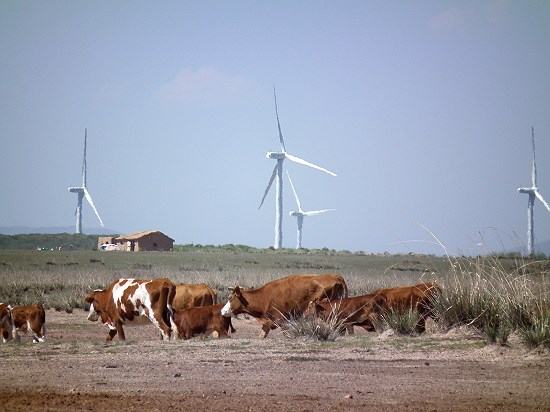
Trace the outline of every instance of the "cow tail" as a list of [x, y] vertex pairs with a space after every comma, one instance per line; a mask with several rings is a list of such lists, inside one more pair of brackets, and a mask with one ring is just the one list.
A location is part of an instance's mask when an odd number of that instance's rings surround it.
[[344, 279], [342, 278], [343, 291], [344, 295], [343, 297], [346, 298], [348, 298], [349, 294], [348, 288], [346, 283]]

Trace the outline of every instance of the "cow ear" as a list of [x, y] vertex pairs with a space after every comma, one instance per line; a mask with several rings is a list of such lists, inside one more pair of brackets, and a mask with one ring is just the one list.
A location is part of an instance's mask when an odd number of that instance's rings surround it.
[[238, 286], [234, 286], [236, 287], [230, 287], [228, 288], [231, 292], [236, 294], [240, 294], [240, 287]]
[[93, 296], [89, 295], [87, 296], [86, 296], [84, 300], [86, 301], [84, 302], [91, 303], [89, 304], [93, 303], [94, 299]]

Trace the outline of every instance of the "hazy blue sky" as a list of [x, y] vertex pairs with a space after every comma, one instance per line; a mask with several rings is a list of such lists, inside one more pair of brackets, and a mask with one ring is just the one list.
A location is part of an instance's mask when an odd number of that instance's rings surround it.
[[[336, 211], [304, 219], [303, 247], [375, 252], [442, 252], [423, 224], [453, 253], [477, 253], [526, 243], [527, 195], [517, 193], [518, 186], [531, 186], [531, 125], [535, 126], [539, 190], [550, 203], [550, 3], [546, 1], [207, 1], [69, 1], [0, 1], [0, 137], [1, 141], [0, 226], [22, 225], [38, 227], [74, 225], [76, 198], [66, 187], [80, 185], [84, 129], [88, 128], [88, 187], [106, 227], [124, 233], [159, 228], [179, 243], [272, 245], [274, 240], [275, 198], [273, 187], [260, 211], [258, 207], [276, 161], [265, 158], [266, 152], [280, 150], [272, 92], [275, 83], [281, 124], [288, 152], [336, 172], [337, 178], [285, 160], [305, 211], [335, 207]], [[296, 246], [296, 219], [287, 214], [296, 207], [289, 183], [284, 180], [284, 247]], [[535, 207], [535, 234], [538, 241], [550, 240], [550, 214], [538, 201]], [[100, 226], [87, 203], [84, 207], [84, 227]]]

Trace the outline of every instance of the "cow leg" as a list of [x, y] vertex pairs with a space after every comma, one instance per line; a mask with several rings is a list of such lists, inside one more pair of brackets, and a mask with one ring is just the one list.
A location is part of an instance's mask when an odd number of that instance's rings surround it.
[[37, 325], [33, 325], [32, 332], [33, 330], [33, 343], [41, 343], [45, 342], [44, 334], [42, 332], [42, 328]]
[[271, 327], [265, 324], [263, 324], [262, 329], [259, 336], [260, 338], [265, 339], [268, 335], [269, 331], [272, 329]]
[[117, 330], [115, 329], [109, 329], [109, 331], [105, 339], [107, 342], [112, 340], [117, 333]]
[[113, 338], [118, 334], [120, 340], [125, 340], [125, 334], [122, 325], [122, 321], [118, 320], [113, 323], [115, 323], [115, 327], [109, 330], [109, 332], [106, 338], [106, 341], [112, 341]]

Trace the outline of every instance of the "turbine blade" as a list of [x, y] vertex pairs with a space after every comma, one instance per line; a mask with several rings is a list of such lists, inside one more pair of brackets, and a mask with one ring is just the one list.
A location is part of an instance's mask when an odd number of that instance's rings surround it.
[[278, 113], [277, 102], [275, 89], [275, 85], [274, 87], [274, 94], [275, 106], [277, 122], [278, 128], [279, 138], [283, 153], [284, 152], [286, 152], [285, 144], [284, 141], [281, 129]]
[[547, 209], [550, 211], [550, 207], [548, 203], [547, 203], [539, 192], [535, 188], [534, 193], [536, 196], [543, 204], [546, 208]]
[[285, 157], [294, 162], [311, 167], [318, 170], [325, 172], [333, 176], [337, 176], [336, 174], [326, 169], [304, 160], [295, 156], [285, 153]]
[[85, 188], [87, 184], [87, 164], [86, 160], [87, 140], [87, 129], [85, 129], [84, 151], [83, 154], [82, 173], [82, 184]]
[[289, 174], [288, 170], [286, 170], [288, 178], [290, 182], [297, 204], [299, 213], [300, 212], [303, 212], [301, 206], [298, 196], [296, 192], [292, 181]]
[[264, 202], [264, 201], [277, 174], [277, 167], [278, 165], [276, 164], [268, 184], [266, 188], [260, 204], [258, 208], [259, 209], [260, 209]]
[[329, 211], [333, 211], [337, 209], [322, 209], [324, 210], [312, 211], [304, 212], [304, 215], [307, 216], [313, 216], [321, 214]]
[[534, 129], [534, 127], [532, 127], [532, 148], [533, 152], [532, 169], [532, 181], [533, 187], [537, 188], [537, 173], [536, 168], [535, 149]]
[[84, 194], [89, 204], [90, 204], [94, 211], [102, 227], [104, 226], [104, 225], [93, 202], [91, 197], [86, 187], [84, 187], [83, 190], [84, 190]]

